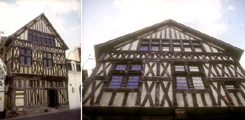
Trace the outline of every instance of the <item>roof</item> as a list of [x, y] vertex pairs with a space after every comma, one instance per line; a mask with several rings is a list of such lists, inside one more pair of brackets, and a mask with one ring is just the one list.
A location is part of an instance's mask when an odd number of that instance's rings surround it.
[[63, 44], [66, 50], [69, 49], [67, 45], [61, 37], [53, 26], [43, 12], [42, 14], [41, 14], [32, 20], [22, 27], [15, 32], [9, 36], [8, 35], [8, 40], [4, 43], [7, 44], [10, 40], [9, 39], [13, 37], [16, 37], [17, 36], [17, 32], [18, 33], [23, 29], [28, 28], [28, 25], [31, 24], [31, 23], [36, 21], [37, 20], [39, 19], [37, 18], [44, 18], [45, 22], [46, 20], [49, 26], [50, 26], [57, 36], [61, 41]]
[[96, 61], [98, 60], [100, 56], [103, 52], [103, 50], [108, 49], [113, 49], [114, 46], [120, 43], [126, 42], [127, 41], [131, 39], [135, 39], [139, 36], [144, 34], [158, 29], [162, 27], [167, 25], [171, 25], [176, 27], [180, 29], [184, 32], [188, 32], [202, 39], [202, 40], [207, 41], [223, 48], [227, 51], [234, 53], [234, 54], [238, 59], [238, 61], [243, 53], [243, 50], [232, 45], [228, 43], [222, 41], [213, 37], [203, 33], [194, 29], [177, 22], [173, 20], [169, 19], [169, 20], [164, 21], [153, 25], [131, 33], [125, 35], [108, 41], [94, 46], [95, 52]]

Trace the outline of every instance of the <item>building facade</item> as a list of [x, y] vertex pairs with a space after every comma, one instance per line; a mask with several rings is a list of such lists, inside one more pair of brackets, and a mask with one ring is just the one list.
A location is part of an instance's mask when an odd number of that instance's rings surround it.
[[68, 89], [69, 107], [71, 109], [77, 109], [81, 108], [81, 81], [82, 77], [81, 76], [81, 47], [76, 47], [75, 49], [68, 54], [67, 59], [68, 78]]
[[193, 29], [169, 19], [165, 21], [143, 29], [109, 41], [101, 44], [95, 45], [96, 67], [92, 74], [84, 84], [83, 89], [83, 115], [84, 119], [173, 119], [228, 119], [241, 117], [245, 111], [244, 107], [245, 103], [245, 70], [240, 66], [239, 60], [243, 52], [243, 50]]
[[18, 115], [23, 115], [50, 111], [52, 108], [59, 109], [68, 109], [67, 80], [67, 73], [65, 52], [68, 48], [68, 47], [44, 14], [41, 14], [11, 35], [7, 39], [4, 43], [2, 49], [1, 57], [4, 61], [6, 65], [7, 69], [7, 77], [6, 81], [8, 101], [8, 106], [7, 117], [12, 117]]

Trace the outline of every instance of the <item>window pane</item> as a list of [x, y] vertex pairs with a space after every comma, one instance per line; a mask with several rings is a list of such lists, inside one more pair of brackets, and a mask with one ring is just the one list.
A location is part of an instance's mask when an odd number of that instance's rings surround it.
[[197, 42], [193, 42], [193, 45], [199, 45], [201, 44]]
[[43, 44], [46, 44], [46, 39], [44, 37], [42, 40]]
[[191, 52], [192, 51], [190, 47], [186, 47], [183, 49], [187, 52]]
[[32, 34], [32, 30], [28, 30], [29, 34]]
[[226, 89], [235, 89], [234, 85], [225, 85]]
[[131, 70], [141, 70], [141, 65], [139, 64], [133, 64], [131, 68]]
[[25, 49], [21, 49], [20, 52], [20, 54], [25, 54]]
[[77, 65], [77, 71], [81, 71], [81, 68], [80, 63], [76, 63]]
[[178, 76], [177, 78], [176, 76], [177, 84], [177, 89], [188, 89], [186, 78], [187, 77], [182, 76]]
[[43, 61], [44, 67], [47, 67], [47, 60], [45, 58]]
[[193, 82], [195, 90], [196, 89], [204, 89], [203, 83], [201, 77], [192, 77]]
[[142, 41], [142, 44], [148, 44], [150, 42], [148, 41]]
[[153, 46], [152, 49], [152, 51], [158, 51], [159, 47], [157, 47]]
[[31, 65], [31, 57], [27, 57], [27, 63], [25, 64], [30, 65]]
[[174, 47], [174, 51], [181, 51], [180, 47]]
[[173, 44], [176, 45], [180, 45], [180, 41], [173, 41]]
[[50, 45], [50, 39], [47, 39], [47, 44]]
[[38, 37], [38, 43], [42, 43], [41, 37]]
[[182, 65], [176, 65], [175, 67], [175, 71], [185, 71], [184, 66]]
[[140, 50], [145, 51], [149, 50], [148, 49], [148, 46], [141, 46]]
[[169, 47], [162, 47], [162, 50], [165, 51], [169, 51]]
[[202, 52], [201, 48], [195, 48], [195, 51], [198, 52]]
[[43, 53], [43, 58], [46, 58], [47, 57], [47, 53]]
[[48, 54], [48, 58], [51, 59], [52, 57], [52, 56], [49, 52]]
[[128, 81], [127, 88], [137, 88], [138, 86], [139, 76], [129, 76]]
[[198, 66], [189, 66], [190, 71], [194, 72], [198, 72], [199, 71]]
[[112, 78], [111, 82], [109, 86], [110, 87], [115, 88], [119, 88], [120, 87], [123, 76], [113, 75]]
[[67, 68], [68, 70], [72, 70], [72, 67], [70, 62], [67, 63]]
[[52, 46], [56, 45], [54, 44], [54, 40], [51, 40], [51, 46]]
[[37, 33], [39, 34], [37, 35], [42, 36], [42, 33], [40, 32]]
[[28, 35], [28, 40], [31, 41], [32, 41], [32, 35]]
[[33, 41], [36, 42], [37, 41], [37, 37], [35, 36], [33, 36]]
[[190, 45], [190, 43], [188, 42], [183, 42], [183, 45]]
[[27, 55], [31, 55], [31, 50], [27, 50], [27, 54], [26, 52]]
[[159, 41], [155, 40], [151, 42], [153, 43], [151, 44], [159, 44]]
[[20, 64], [25, 64], [25, 57], [21, 56], [20, 59]]
[[116, 70], [126, 70], [126, 65], [117, 65]]
[[52, 67], [52, 60], [48, 60], [48, 67]]
[[163, 44], [167, 45], [168, 43], [169, 45], [169, 41], [167, 40], [163, 40], [162, 43]]

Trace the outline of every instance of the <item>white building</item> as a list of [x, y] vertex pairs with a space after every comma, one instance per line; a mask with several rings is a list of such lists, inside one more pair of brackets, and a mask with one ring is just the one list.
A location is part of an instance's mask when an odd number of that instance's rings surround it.
[[67, 59], [68, 77], [68, 89], [69, 105], [70, 109], [74, 109], [81, 108], [81, 54], [80, 56], [81, 51], [81, 47], [76, 47], [75, 49], [68, 54]]

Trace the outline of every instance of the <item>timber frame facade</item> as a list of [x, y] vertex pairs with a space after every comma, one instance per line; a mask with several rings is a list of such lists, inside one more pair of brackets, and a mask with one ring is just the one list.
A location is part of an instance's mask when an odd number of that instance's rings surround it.
[[195, 30], [172, 20], [165, 21], [143, 29], [109, 41], [101, 44], [95, 45], [96, 67], [90, 77], [84, 82], [83, 89], [83, 117], [90, 119], [228, 119], [244, 117], [245, 107], [245, 72], [239, 62], [243, 50], [217, 39]]
[[18, 30], [7, 38], [2, 49], [1, 57], [4, 61], [7, 67], [7, 79], [6, 83], [7, 88], [8, 104], [7, 117], [12, 117], [16, 115], [23, 115], [35, 113], [44, 112], [50, 111], [51, 108], [62, 109], [68, 109], [67, 81], [68, 83], [65, 52], [68, 48], [65, 43], [44, 14], [43, 13], [37, 17]]

